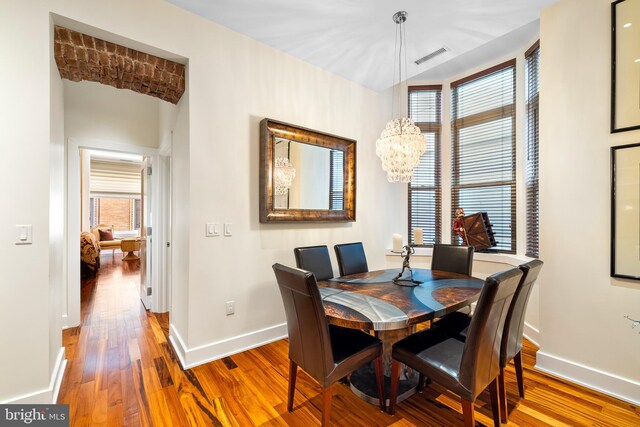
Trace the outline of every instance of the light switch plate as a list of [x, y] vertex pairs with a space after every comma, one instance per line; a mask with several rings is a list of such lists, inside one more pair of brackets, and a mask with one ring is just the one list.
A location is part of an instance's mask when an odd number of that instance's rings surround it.
[[230, 223], [224, 223], [224, 236], [228, 236], [226, 237], [232, 236], [232, 224]]
[[206, 225], [205, 232], [205, 236], [208, 237], [215, 237], [220, 236], [219, 225], [219, 223], [207, 223]]
[[32, 225], [16, 225], [16, 238], [15, 245], [28, 245], [32, 244]]

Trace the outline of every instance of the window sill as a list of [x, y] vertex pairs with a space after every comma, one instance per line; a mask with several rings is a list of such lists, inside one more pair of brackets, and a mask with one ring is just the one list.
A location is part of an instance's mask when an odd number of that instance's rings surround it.
[[[534, 259], [523, 255], [517, 255], [497, 253], [474, 253], [474, 261], [478, 261], [504, 264], [516, 266], [530, 261]], [[415, 253], [411, 256], [420, 258], [432, 256], [433, 249], [420, 247], [421, 248], [415, 248]], [[393, 252], [389, 249], [387, 249], [384, 256], [391, 257], [401, 257], [401, 254]]]

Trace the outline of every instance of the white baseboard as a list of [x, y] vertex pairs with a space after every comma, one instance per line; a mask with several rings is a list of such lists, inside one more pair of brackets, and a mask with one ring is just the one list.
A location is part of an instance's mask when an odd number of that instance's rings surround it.
[[187, 369], [251, 349], [285, 338], [287, 335], [287, 328], [286, 323], [281, 324], [234, 337], [192, 348], [188, 348], [173, 324], [170, 325], [170, 340], [177, 354], [183, 369]]
[[537, 361], [535, 368], [541, 371], [567, 380], [633, 404], [640, 405], [640, 383], [625, 378], [574, 362], [563, 359], [559, 357], [538, 351], [537, 356]]
[[539, 330], [535, 328], [529, 324], [525, 322], [524, 325], [523, 335], [531, 342], [537, 346], [540, 347], [539, 342], [539, 338], [540, 334]]
[[186, 354], [187, 350], [186, 345], [183, 340], [181, 336], [173, 324], [171, 322], [170, 327], [169, 339], [177, 355], [183, 370], [184, 369], [188, 369], [186, 366]]
[[48, 388], [24, 395], [9, 399], [3, 402], [0, 402], [2, 404], [54, 404], [56, 403], [59, 391], [64, 374], [67, 362], [65, 358], [65, 349], [63, 346], [59, 352], [57, 357]]

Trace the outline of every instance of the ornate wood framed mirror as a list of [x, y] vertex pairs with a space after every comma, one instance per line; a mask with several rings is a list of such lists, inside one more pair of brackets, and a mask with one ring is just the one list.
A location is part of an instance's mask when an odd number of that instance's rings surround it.
[[355, 221], [356, 177], [356, 141], [265, 118], [260, 123], [260, 223], [308, 221], [312, 222]]

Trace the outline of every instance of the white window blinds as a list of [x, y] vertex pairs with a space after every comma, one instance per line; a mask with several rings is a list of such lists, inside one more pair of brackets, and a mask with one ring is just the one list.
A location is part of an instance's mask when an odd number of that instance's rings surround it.
[[540, 44], [538, 40], [525, 54], [526, 77], [525, 81], [526, 87], [525, 93], [526, 97], [526, 201], [526, 233], [527, 237], [526, 246], [526, 255], [537, 258], [539, 254], [539, 91]]
[[409, 86], [409, 116], [421, 130], [426, 140], [426, 150], [421, 157], [419, 165], [414, 169], [412, 180], [408, 186], [408, 234], [410, 243], [414, 244], [413, 236], [415, 228], [422, 228], [424, 246], [429, 246], [441, 242], [441, 184], [440, 151], [441, 117], [441, 86]]
[[[516, 245], [515, 109], [515, 59], [457, 81], [451, 84], [452, 133], [452, 218], [456, 208], [462, 207], [467, 215], [487, 211], [498, 246], [492, 249], [502, 252], [515, 253]], [[456, 244], [458, 236], [452, 235], [452, 242]]]

